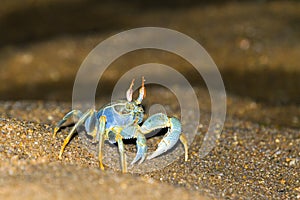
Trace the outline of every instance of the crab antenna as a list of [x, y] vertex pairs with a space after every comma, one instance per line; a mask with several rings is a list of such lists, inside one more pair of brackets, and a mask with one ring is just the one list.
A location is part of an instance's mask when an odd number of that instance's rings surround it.
[[137, 104], [141, 104], [141, 103], [144, 97], [145, 99], [146, 95], [146, 90], [144, 85], [145, 79], [146, 78], [142, 77], [142, 86], [139, 90], [139, 96], [137, 100], [136, 101]]
[[134, 83], [135, 79], [133, 79], [128, 90], [127, 89], [126, 96], [127, 99], [130, 103], [132, 101], [133, 89], [132, 90]]

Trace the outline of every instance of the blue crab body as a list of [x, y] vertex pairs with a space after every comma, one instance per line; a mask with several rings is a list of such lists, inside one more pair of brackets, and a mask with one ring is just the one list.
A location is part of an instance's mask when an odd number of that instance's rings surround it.
[[91, 109], [84, 113], [78, 110], [73, 110], [66, 114], [62, 120], [58, 122], [57, 126], [54, 129], [54, 137], [59, 129], [66, 120], [72, 116], [75, 116], [79, 119], [72, 129], [62, 145], [59, 157], [61, 160], [64, 149], [70, 140], [77, 127], [84, 125], [87, 134], [93, 137], [93, 140], [99, 143], [99, 152], [98, 156], [100, 168], [104, 169], [102, 161], [102, 149], [104, 141], [107, 140], [112, 143], [117, 142], [121, 159], [121, 164], [122, 170], [125, 174], [127, 171], [127, 166], [124, 148], [123, 139], [136, 138], [137, 152], [136, 156], [131, 163], [131, 165], [135, 164], [138, 160], [140, 164], [145, 160], [147, 152], [146, 138], [145, 135], [157, 129], [168, 127], [168, 131], [163, 138], [155, 152], [148, 156], [148, 160], [154, 158], [171, 149], [177, 142], [179, 140], [183, 143], [185, 150], [185, 161], [188, 157], [188, 150], [187, 141], [184, 135], [181, 131], [181, 123], [177, 118], [173, 117], [170, 118], [162, 113], [157, 113], [151, 116], [140, 126], [143, 120], [144, 115], [144, 111], [141, 105], [142, 100], [145, 96], [144, 77], [142, 80], [142, 86], [139, 91], [139, 96], [137, 100], [132, 101], [133, 86], [134, 80], [132, 82], [127, 92], [127, 100], [119, 100], [111, 103], [104, 106], [98, 111]]
[[[105, 116], [107, 121], [106, 122], [106, 129], [116, 126], [127, 127], [125, 126], [132, 125], [137, 119], [138, 123], [141, 123], [143, 119], [143, 112], [144, 112], [141, 106], [138, 106], [134, 104], [136, 103], [131, 103], [127, 101], [123, 100], [118, 100], [120, 101], [113, 102], [101, 108], [97, 113], [97, 117], [99, 120], [100, 116]], [[135, 110], [132, 109], [132, 111], [128, 108], [125, 107], [134, 107]]]

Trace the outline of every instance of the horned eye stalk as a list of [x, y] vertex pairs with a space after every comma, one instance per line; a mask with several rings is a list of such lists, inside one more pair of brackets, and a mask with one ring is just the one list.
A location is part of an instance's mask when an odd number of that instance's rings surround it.
[[[137, 99], [136, 101], [135, 99], [135, 101], [137, 105], [141, 104], [142, 100], [146, 97], [146, 89], [144, 85], [145, 81], [145, 79], [146, 78], [142, 77], [142, 85], [140, 89], [139, 90], [139, 95]], [[127, 100], [130, 102], [132, 101], [133, 89], [135, 79], [133, 79], [128, 90], [127, 89], [126, 96]]]
[[135, 79], [133, 79], [128, 90], [127, 89], [126, 96], [127, 99], [130, 103], [132, 101], [133, 89], [132, 90], [134, 83]]

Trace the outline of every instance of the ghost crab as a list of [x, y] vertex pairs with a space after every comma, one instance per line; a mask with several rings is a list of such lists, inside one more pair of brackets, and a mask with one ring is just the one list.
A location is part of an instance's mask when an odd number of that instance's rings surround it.
[[184, 146], [185, 152], [185, 162], [188, 158], [188, 144], [185, 136], [181, 131], [181, 123], [177, 118], [168, 116], [162, 113], [157, 113], [151, 116], [143, 123], [144, 111], [141, 105], [142, 101], [146, 95], [146, 90], [144, 84], [144, 77], [142, 77], [142, 85], [139, 91], [139, 95], [136, 100], [132, 100], [134, 80], [133, 78], [129, 88], [126, 93], [127, 100], [119, 100], [108, 104], [104, 106], [98, 111], [91, 109], [84, 113], [78, 110], [73, 110], [66, 114], [58, 123], [54, 129], [53, 138], [60, 128], [70, 117], [74, 116], [78, 118], [78, 120], [64, 141], [59, 154], [59, 159], [62, 159], [62, 155], [66, 146], [75, 132], [76, 128], [82, 125], [84, 125], [87, 134], [93, 137], [93, 139], [99, 143], [98, 148], [98, 156], [100, 168], [104, 171], [104, 166], [102, 162], [102, 149], [105, 139], [112, 143], [117, 143], [121, 159], [121, 165], [123, 174], [127, 172], [127, 164], [124, 149], [123, 139], [136, 138], [137, 153], [131, 164], [132, 165], [139, 161], [139, 164], [145, 160], [147, 152], [146, 138], [145, 135], [157, 129], [164, 128], [168, 128], [168, 131], [158, 145], [158, 148], [146, 159], [151, 159], [156, 157], [171, 149], [176, 144], [179, 139]]

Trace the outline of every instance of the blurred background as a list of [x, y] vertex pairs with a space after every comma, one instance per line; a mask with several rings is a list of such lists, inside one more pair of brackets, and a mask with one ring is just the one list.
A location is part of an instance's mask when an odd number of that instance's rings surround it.
[[[300, 1], [251, 1], [217, 0], [211, 1], [197, 0], [180, 0], [166, 1], [146, 0], [142, 1], [134, 0], [123, 1], [119, 0], [110, 1], [82, 0], [2, 0], [0, 7], [0, 101], [21, 100], [64, 101], [71, 102], [73, 85], [76, 73], [85, 57], [95, 46], [108, 37], [125, 30], [138, 27], [149, 26], [156, 26], [174, 29], [183, 33], [198, 41], [209, 53], [219, 68], [223, 78], [228, 95], [229, 114], [257, 122], [279, 126], [300, 127], [300, 66], [299, 62], [300, 50]], [[114, 85], [119, 77], [134, 66], [150, 62], [159, 62], [173, 67], [185, 75], [195, 88], [201, 88], [205, 87], [201, 79], [190, 65], [185, 61], [170, 53], [153, 50], [144, 50], [129, 53], [115, 61], [107, 70], [101, 80], [107, 83], [108, 89], [97, 94], [98, 97], [105, 97], [110, 94]]]

